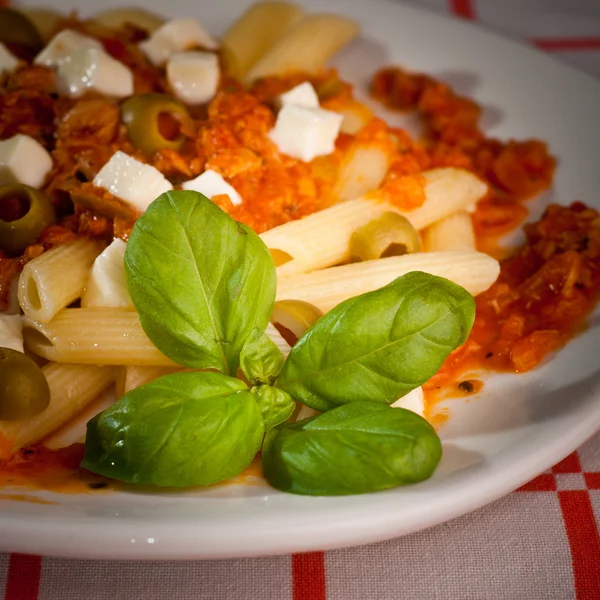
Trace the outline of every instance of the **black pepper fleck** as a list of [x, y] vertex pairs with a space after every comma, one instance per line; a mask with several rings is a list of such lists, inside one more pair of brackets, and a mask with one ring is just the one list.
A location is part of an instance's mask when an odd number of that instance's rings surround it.
[[108, 486], [108, 483], [104, 482], [92, 482], [94, 483], [89, 483], [88, 486], [91, 489], [100, 489], [104, 488]]
[[458, 387], [463, 391], [467, 393], [471, 393], [474, 391], [474, 387], [472, 383], [469, 381], [464, 381], [460, 383]]

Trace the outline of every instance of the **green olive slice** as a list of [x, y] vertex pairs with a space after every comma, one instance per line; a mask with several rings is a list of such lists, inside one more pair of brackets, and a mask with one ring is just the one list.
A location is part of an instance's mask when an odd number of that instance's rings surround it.
[[43, 229], [56, 221], [55, 211], [51, 201], [43, 193], [36, 189], [22, 184], [0, 185], [0, 249], [10, 254], [19, 254], [30, 244], [36, 241]]
[[190, 118], [187, 109], [179, 102], [167, 95], [156, 93], [147, 93], [134, 96], [124, 102], [121, 108], [122, 121], [126, 125], [129, 138], [134, 147], [149, 156], [163, 149], [180, 149], [186, 139], [180, 132], [181, 123]]
[[298, 339], [317, 321], [323, 316], [322, 311], [315, 306], [307, 302], [298, 300], [283, 300], [275, 302], [272, 313], [271, 321], [280, 325], [291, 332]]
[[0, 420], [12, 421], [34, 417], [44, 411], [50, 403], [50, 389], [42, 371], [31, 358], [20, 352], [7, 348], [0, 348]]
[[34, 25], [29, 18], [20, 12], [9, 8], [0, 8], [0, 41], [16, 51], [23, 48], [29, 56], [34, 55], [43, 48], [43, 41], [39, 33]]
[[355, 231], [351, 237], [350, 244], [350, 255], [353, 262], [365, 261], [417, 252], [421, 251], [421, 241], [418, 233], [405, 217], [395, 212], [387, 212]]

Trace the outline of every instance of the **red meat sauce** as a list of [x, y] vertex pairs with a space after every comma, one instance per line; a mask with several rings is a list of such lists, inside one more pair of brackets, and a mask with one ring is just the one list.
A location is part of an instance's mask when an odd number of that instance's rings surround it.
[[494, 286], [476, 298], [476, 320], [467, 342], [450, 355], [438, 373], [424, 386], [430, 414], [435, 415], [435, 401], [447, 395], [467, 395], [477, 393], [483, 385], [481, 381], [466, 379], [469, 374], [486, 371], [504, 371], [520, 373], [533, 369], [585, 327], [585, 320], [597, 303], [600, 289], [600, 218], [598, 212], [578, 201], [568, 206], [550, 205], [540, 220], [524, 226], [526, 241], [520, 248], [503, 252], [497, 244], [498, 238], [518, 227], [529, 214], [524, 203], [547, 189], [551, 184], [556, 164], [545, 144], [537, 140], [503, 142], [486, 137], [479, 126], [481, 109], [473, 100], [459, 96], [447, 85], [422, 74], [411, 74], [395, 66], [377, 72], [372, 81], [371, 94], [392, 109], [417, 111], [425, 127], [424, 143], [434, 166], [456, 165], [471, 170], [488, 183], [491, 192], [478, 205], [473, 217], [478, 247], [499, 257], [508, 254], [501, 262], [500, 276]]

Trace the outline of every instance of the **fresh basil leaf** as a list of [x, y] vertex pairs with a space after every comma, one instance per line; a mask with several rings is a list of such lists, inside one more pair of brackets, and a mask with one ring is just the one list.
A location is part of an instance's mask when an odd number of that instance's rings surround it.
[[266, 385], [261, 385], [250, 389], [260, 409], [264, 422], [265, 432], [289, 419], [296, 407], [296, 403], [291, 396], [282, 390]]
[[125, 255], [125, 267], [128, 287], [145, 332], [158, 349], [177, 363], [195, 368], [213, 368], [226, 374], [236, 374], [241, 349], [254, 327], [264, 330], [268, 323], [275, 297], [276, 279], [275, 268], [269, 251], [257, 235], [247, 226], [235, 221], [203, 195], [192, 191], [172, 191], [159, 196], [138, 220], [131, 234]]
[[308, 495], [337, 495], [369, 493], [423, 480], [431, 476], [440, 460], [442, 452], [441, 443], [434, 430], [425, 419], [410, 411], [372, 402], [357, 402], [338, 407], [324, 414], [295, 423], [280, 426], [267, 433], [262, 452], [264, 473], [271, 486], [286, 492]]
[[473, 297], [461, 287], [443, 278], [420, 272], [411, 272], [380, 289], [348, 300], [334, 308], [309, 329], [293, 348], [278, 379], [276, 385], [304, 404], [322, 412], [344, 403], [359, 401], [371, 401], [391, 403], [430, 379], [438, 370], [449, 353], [465, 341], [474, 321], [475, 305]]
[[243, 382], [217, 373], [201, 372], [168, 375], [132, 391], [88, 423], [85, 453], [82, 466], [91, 471], [126, 482], [164, 486], [185, 486], [208, 485], [234, 476], [250, 464], [260, 447], [264, 432], [262, 417], [256, 402]]
[[283, 367], [285, 360], [284, 356], [277, 346], [264, 331], [256, 328], [251, 333], [243, 347], [240, 356], [240, 365], [244, 374], [253, 385], [259, 385], [261, 384], [272, 385]]

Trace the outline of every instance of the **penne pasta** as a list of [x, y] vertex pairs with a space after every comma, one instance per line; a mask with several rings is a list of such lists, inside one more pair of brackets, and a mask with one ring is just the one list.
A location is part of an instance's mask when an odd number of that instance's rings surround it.
[[153, 366], [149, 367], [143, 366], [132, 366], [128, 367], [118, 367], [116, 370], [116, 394], [118, 399], [130, 391], [151, 382], [160, 377], [181, 371], [182, 367], [171, 367]]
[[273, 75], [282, 75], [293, 72], [317, 73], [322, 70], [329, 59], [358, 34], [359, 28], [355, 21], [341, 16], [325, 14], [312, 14], [303, 18], [252, 67], [245, 77], [246, 81], [250, 83], [260, 78]]
[[340, 132], [353, 135], [357, 133], [373, 119], [373, 112], [368, 107], [361, 103], [356, 101], [350, 101], [340, 109], [333, 109], [344, 117]]
[[87, 282], [92, 264], [102, 250], [102, 244], [86, 239], [80, 239], [54, 248], [25, 265], [18, 282], [18, 298], [22, 309], [26, 316], [41, 323], [47, 323], [61, 310], [70, 304], [81, 296]]
[[61, 311], [51, 322], [44, 324], [38, 323], [28, 318], [24, 318], [24, 333], [25, 347], [33, 353], [53, 361], [69, 363], [136, 366], [161, 366], [172, 367], [176, 365], [153, 345], [143, 330], [137, 312], [125, 309], [85, 308], [72, 308]]
[[451, 250], [474, 250], [476, 246], [475, 234], [471, 217], [469, 213], [465, 211], [460, 211], [440, 221], [435, 222], [422, 232], [424, 247], [427, 252]]
[[113, 383], [114, 379], [114, 369], [107, 367], [76, 365], [64, 365], [52, 363], [42, 369], [50, 389], [50, 404], [44, 411], [35, 417], [18, 421], [6, 422], [0, 422], [0, 460], [8, 458], [21, 447], [35, 443], [45, 437], [78, 414], [81, 410]]
[[292, 26], [300, 20], [304, 13], [302, 8], [292, 3], [273, 1], [266, 1], [251, 6], [228, 30], [224, 35], [221, 41], [222, 50], [226, 58], [228, 70], [233, 77], [243, 78], [253, 65], [261, 58], [280, 40], [285, 36]]
[[165, 22], [164, 18], [151, 12], [139, 7], [124, 7], [104, 10], [94, 15], [93, 20], [104, 26], [112, 28], [120, 28], [128, 23], [140, 28], [150, 33], [154, 32], [157, 29]]
[[280, 278], [315, 270], [346, 262], [350, 259], [349, 244], [353, 232], [361, 226], [388, 211], [394, 211], [404, 215], [418, 231], [462, 209], [483, 197], [487, 191], [487, 186], [469, 171], [453, 168], [440, 168], [424, 172], [426, 200], [422, 206], [412, 211], [400, 211], [389, 203], [363, 197], [343, 202], [297, 221], [292, 221], [261, 234], [261, 238], [269, 248], [288, 254], [292, 258], [277, 268]]
[[446, 278], [462, 286], [475, 296], [491, 286], [499, 275], [499, 265], [496, 260], [485, 254], [474, 251], [448, 251], [450, 252], [418, 253], [350, 264], [284, 278], [278, 281], [277, 300], [295, 299], [309, 302], [325, 312], [347, 299], [385, 286], [397, 278], [411, 271], [420, 271]]
[[[82, 411], [78, 413], [67, 422], [61, 425], [47, 437], [42, 440], [42, 445], [47, 448], [53, 450], [70, 446], [75, 443], [81, 443], [85, 442], [88, 422], [101, 412], [105, 410], [114, 404], [116, 400], [114, 390], [109, 387], [106, 390], [84, 407]], [[114, 367], [115, 372], [119, 367]], [[64, 365], [69, 367], [74, 365]]]
[[300, 421], [304, 419], [316, 416], [320, 413], [314, 409], [303, 404], [298, 401], [296, 410], [292, 416], [291, 421], [296, 422]]
[[289, 354], [291, 348], [287, 341], [283, 337], [277, 329], [272, 323], [268, 323], [266, 330], [266, 333], [269, 337], [276, 345], [286, 358]]
[[379, 144], [368, 144], [357, 142], [350, 147], [343, 159], [339, 169], [338, 178], [332, 193], [334, 201], [341, 202], [362, 196], [378, 188], [382, 182], [388, 170], [390, 157], [385, 148]]

